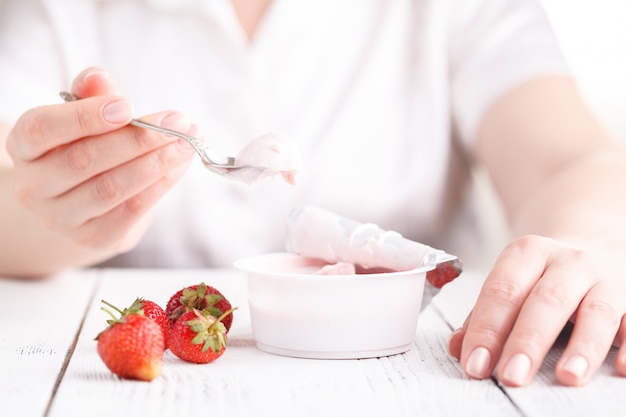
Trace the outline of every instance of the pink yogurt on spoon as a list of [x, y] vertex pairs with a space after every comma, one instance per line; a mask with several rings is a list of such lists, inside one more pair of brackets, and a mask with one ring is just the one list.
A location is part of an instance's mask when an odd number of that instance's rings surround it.
[[288, 183], [294, 186], [297, 182], [297, 175], [302, 169], [302, 157], [294, 141], [284, 134], [278, 133], [267, 133], [249, 142], [235, 157], [236, 164], [244, 168], [226, 171], [222, 174], [230, 179], [241, 181], [249, 184], [268, 177], [281, 176]]

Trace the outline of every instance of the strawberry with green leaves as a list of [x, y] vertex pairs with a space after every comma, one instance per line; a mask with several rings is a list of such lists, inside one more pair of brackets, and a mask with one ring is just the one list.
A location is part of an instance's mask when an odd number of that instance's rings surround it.
[[118, 312], [119, 318], [105, 307], [101, 308], [113, 318], [107, 321], [108, 327], [97, 336], [97, 351], [107, 368], [117, 375], [122, 378], [150, 381], [161, 374], [165, 347], [165, 341], [162, 328], [153, 320], [145, 315], [137, 300], [128, 308], [121, 310], [103, 300], [104, 304]]
[[137, 298], [134, 302], [129, 308], [130, 309], [143, 310], [143, 314], [157, 323], [161, 328], [163, 332], [165, 344], [165, 348], [167, 349], [167, 340], [170, 328], [169, 320], [165, 311], [162, 307], [153, 301], [142, 299], [144, 298]]
[[224, 319], [231, 316], [234, 309], [230, 309], [226, 311], [217, 318], [213, 316], [206, 310], [193, 309], [182, 314], [171, 329], [169, 336], [169, 347], [171, 352], [179, 358], [188, 362], [200, 364], [205, 364], [213, 361], [220, 357], [226, 349], [227, 331], [223, 323]]
[[[180, 290], [170, 297], [165, 310], [170, 322], [170, 326], [174, 326], [179, 317], [185, 313], [195, 309], [208, 311], [211, 316], [220, 317], [223, 313], [232, 309], [232, 305], [219, 290], [202, 282], [202, 283], [186, 287]], [[222, 320], [227, 333], [232, 325], [233, 315], [229, 314]]]

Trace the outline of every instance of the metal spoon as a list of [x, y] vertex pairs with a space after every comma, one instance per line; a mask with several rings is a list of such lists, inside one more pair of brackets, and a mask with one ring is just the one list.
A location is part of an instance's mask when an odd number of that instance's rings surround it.
[[[200, 157], [203, 163], [206, 168], [221, 175], [226, 174], [234, 170], [240, 170], [244, 168], [251, 169], [249, 168], [259, 169], [259, 167], [239, 166], [237, 165], [234, 157], [221, 155], [217, 154], [201, 141], [194, 137], [172, 130], [151, 124], [138, 119], [132, 119], [130, 124], [139, 127], [178, 137], [186, 141], [193, 147]], [[69, 102], [79, 99], [72, 94], [63, 90], [60, 94], [64, 101]]]

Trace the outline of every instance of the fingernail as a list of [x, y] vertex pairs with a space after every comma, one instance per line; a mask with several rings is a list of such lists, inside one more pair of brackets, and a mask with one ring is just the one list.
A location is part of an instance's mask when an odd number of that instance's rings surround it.
[[[182, 114], [178, 113], [172, 113], [164, 118], [160, 123], [161, 127], [168, 129], [177, 131], [183, 133], [188, 132], [191, 126], [191, 124], [188, 118]], [[193, 152], [193, 147], [185, 140], [181, 138], [177, 143], [184, 151], [189, 152]]]
[[574, 355], [567, 360], [563, 366], [563, 370], [569, 373], [579, 379], [584, 376], [588, 368], [588, 362], [583, 356], [579, 355]]
[[482, 379], [488, 377], [490, 372], [489, 366], [490, 368], [491, 356], [489, 350], [484, 347], [476, 347], [470, 354], [467, 360], [465, 370], [468, 375], [473, 378]]
[[531, 367], [531, 360], [526, 354], [519, 353], [512, 356], [504, 368], [500, 379], [509, 384], [520, 386], [525, 385], [528, 379]]
[[164, 118], [161, 122], [160, 126], [169, 129], [178, 131], [183, 133], [188, 131], [190, 127], [190, 122], [188, 118], [182, 114], [178, 113], [172, 113]]
[[93, 69], [85, 74], [83, 77], [83, 81], [88, 79], [89, 78], [96, 76], [102, 77], [104, 79], [110, 79], [111, 77], [112, 76], [108, 73], [100, 69]]
[[105, 120], [111, 123], [120, 123], [129, 122], [133, 115], [134, 109], [130, 102], [126, 100], [119, 100], [106, 105], [103, 109], [102, 113]]

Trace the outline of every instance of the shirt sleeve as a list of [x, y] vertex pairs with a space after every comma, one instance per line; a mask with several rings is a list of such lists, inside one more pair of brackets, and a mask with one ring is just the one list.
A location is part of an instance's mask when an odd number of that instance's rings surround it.
[[464, 145], [470, 149], [476, 137], [478, 128], [485, 113], [493, 102], [516, 86], [539, 76], [551, 74], [568, 74], [569, 70], [547, 16], [538, 0], [471, 0], [462, 2], [456, 2], [450, 25], [450, 66], [452, 111], [455, 126]]

